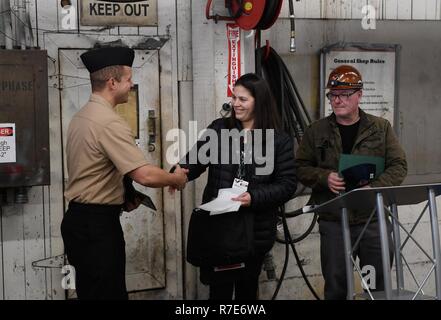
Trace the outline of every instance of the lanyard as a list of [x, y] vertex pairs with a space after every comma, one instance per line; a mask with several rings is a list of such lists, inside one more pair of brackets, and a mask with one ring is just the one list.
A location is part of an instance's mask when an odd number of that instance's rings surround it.
[[244, 151], [242, 150], [240, 150], [240, 161], [237, 173], [237, 178], [242, 179], [244, 179], [246, 174], [245, 166], [244, 161]]
[[[244, 137], [240, 137], [240, 161], [238, 169], [236, 176], [240, 179], [245, 179], [247, 171], [246, 168], [247, 170], [245, 163], [245, 151], [247, 152], [247, 156], [251, 156], [251, 150], [245, 150], [245, 141], [249, 142], [248, 143], [247, 146], [250, 147], [249, 137], [244, 140]], [[249, 160], [248, 157], [247, 160]], [[250, 133], [245, 133], [248, 134]]]

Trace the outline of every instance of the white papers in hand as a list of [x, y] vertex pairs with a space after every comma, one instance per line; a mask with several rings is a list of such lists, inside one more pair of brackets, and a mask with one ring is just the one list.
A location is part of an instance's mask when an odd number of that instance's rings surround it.
[[201, 205], [199, 208], [210, 212], [210, 215], [214, 215], [229, 212], [235, 212], [239, 210], [241, 202], [232, 200], [230, 199], [238, 196], [244, 192], [237, 189], [229, 188], [225, 188], [219, 190], [217, 198], [207, 203]]

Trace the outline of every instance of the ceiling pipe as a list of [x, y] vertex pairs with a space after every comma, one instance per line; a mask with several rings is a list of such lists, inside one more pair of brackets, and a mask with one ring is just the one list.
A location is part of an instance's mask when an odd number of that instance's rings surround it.
[[26, 24], [25, 27], [25, 34], [27, 46], [32, 49], [35, 45], [34, 42], [34, 34], [32, 28], [32, 24], [30, 14], [31, 11], [30, 2], [26, 0], [23, 0], [25, 7], [24, 11], [26, 20], [24, 20]]
[[11, 12], [10, 1], [8, 0], [2, 0], [4, 1], [0, 1], [0, 6], [2, 14], [3, 28], [4, 35], [5, 39], [5, 45], [6, 49], [13, 49], [13, 37], [12, 33], [11, 16]]
[[26, 5], [24, 0], [13, 0], [11, 3], [11, 13], [12, 25], [13, 27], [12, 32], [14, 35], [15, 41], [15, 45], [22, 50], [26, 50], [27, 45], [26, 42], [26, 36], [25, 32], [26, 28], [26, 21], [25, 23], [26, 18], [25, 14], [26, 10]]
[[27, 31], [26, 22], [26, 7], [25, 0], [18, 0], [18, 18], [19, 18], [17, 31], [18, 34], [18, 38], [21, 50], [26, 50], [27, 46], [27, 42], [26, 29]]

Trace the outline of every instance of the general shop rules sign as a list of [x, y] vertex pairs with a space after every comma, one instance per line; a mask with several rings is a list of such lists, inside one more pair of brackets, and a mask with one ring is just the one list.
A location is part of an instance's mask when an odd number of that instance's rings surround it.
[[129, 26], [158, 26], [157, 5], [157, 0], [81, 0], [81, 25], [94, 26], [108, 25]]
[[[331, 71], [341, 64], [350, 65], [356, 68], [361, 73], [363, 81], [363, 95], [359, 105], [361, 109], [373, 115], [387, 119], [393, 127], [394, 122], [396, 103], [395, 99], [396, 95], [396, 52], [394, 47], [375, 48], [369, 47], [350, 47], [349, 45], [343, 48], [334, 47], [325, 52], [324, 79], [322, 79], [323, 86], [326, 86], [327, 80]], [[324, 117], [332, 113], [332, 108], [328, 99], [324, 99]]]
[[0, 163], [11, 163], [16, 162], [16, 145], [15, 124], [9, 123], [0, 123]]

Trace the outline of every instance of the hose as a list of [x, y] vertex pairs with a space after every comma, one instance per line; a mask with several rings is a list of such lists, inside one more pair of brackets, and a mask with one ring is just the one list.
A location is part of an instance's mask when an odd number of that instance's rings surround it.
[[296, 262], [303, 277], [309, 289], [313, 295], [317, 300], [321, 300], [309, 281], [305, 272], [302, 265], [302, 262], [299, 257], [293, 240], [290, 233], [285, 214], [284, 209], [280, 210], [280, 214], [282, 218], [284, 233], [288, 241], [285, 241], [285, 260], [281, 275], [279, 279], [278, 283], [271, 299], [271, 300], [275, 300], [281, 287], [281, 285], [284, 279], [286, 272], [289, 259], [289, 249], [290, 245], [295, 257]]
[[[295, 140], [299, 145], [306, 128], [312, 121], [308, 113], [303, 100], [300, 95], [297, 87], [287, 67], [281, 58], [273, 48], [267, 43], [266, 45], [256, 49], [255, 55], [256, 59], [255, 72], [266, 79], [275, 98], [277, 106], [282, 122], [283, 130], [295, 138]], [[275, 238], [277, 242], [282, 243], [286, 245], [285, 263], [277, 286], [272, 299], [275, 299], [277, 295], [284, 278], [289, 258], [289, 246], [291, 246], [293, 252], [302, 275], [311, 292], [316, 299], [320, 299], [312, 287], [303, 269], [294, 244], [306, 238], [312, 231], [318, 219], [318, 215], [315, 212], [311, 223], [305, 232], [299, 236], [295, 238], [290, 234], [286, 219], [296, 217], [304, 214], [301, 208], [288, 213], [283, 209], [279, 216], [282, 220], [284, 233], [284, 239]], [[306, 189], [303, 185], [298, 186], [302, 189], [295, 196], [303, 193]], [[293, 20], [290, 27], [293, 31]]]
[[[290, 34], [290, 52], [294, 52], [296, 51], [295, 36], [295, 18], [294, 11], [293, 0], [289, 0], [289, 5], [290, 21], [290, 25], [291, 29]], [[300, 0], [296, 0], [298, 1]]]

